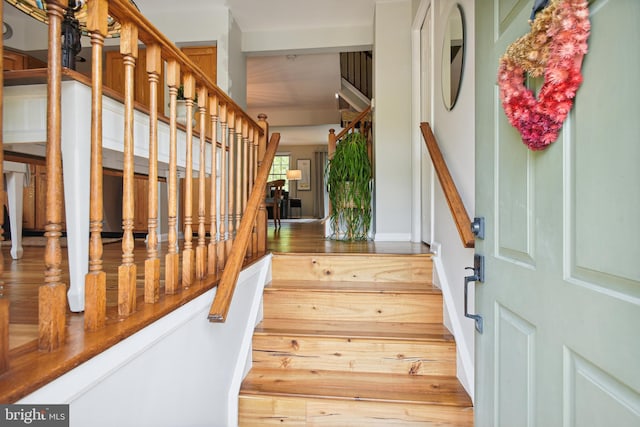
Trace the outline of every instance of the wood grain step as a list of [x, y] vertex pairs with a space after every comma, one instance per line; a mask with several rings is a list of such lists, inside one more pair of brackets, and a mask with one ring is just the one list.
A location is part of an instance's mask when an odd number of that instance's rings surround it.
[[366, 282], [423, 282], [432, 278], [432, 260], [430, 254], [397, 255], [393, 254], [319, 254], [274, 254], [272, 260], [272, 271], [274, 279], [283, 280], [306, 280]]
[[264, 291], [264, 319], [294, 319], [298, 320], [337, 321], [430, 323], [442, 323], [442, 294], [431, 287], [423, 292], [414, 291], [406, 292], [401, 290], [385, 291], [377, 289], [353, 291], [353, 289], [320, 289], [316, 287], [289, 289], [280, 288], [275, 284]]
[[406, 341], [417, 340], [433, 340], [453, 342], [454, 338], [445, 326], [440, 323], [413, 323], [391, 322], [373, 322], [369, 321], [357, 322], [347, 322], [326, 320], [312, 321], [284, 319], [264, 319], [255, 329], [255, 334], [295, 334], [299, 336], [314, 336], [360, 338], [402, 339]]
[[437, 375], [454, 376], [456, 372], [456, 347], [454, 342], [433, 340], [404, 340], [393, 337], [381, 338], [353, 338], [346, 336], [299, 335], [284, 333], [273, 333], [265, 334], [255, 333], [253, 340], [253, 367], [259, 369], [267, 368], [288, 370], [292, 369], [382, 373], [413, 375]]
[[441, 290], [426, 280], [422, 282], [369, 282], [333, 281], [329, 282], [318, 280], [297, 280], [273, 279], [265, 288], [265, 292], [274, 292], [282, 290], [304, 292], [318, 292], [337, 291], [353, 293], [398, 293], [431, 294], [441, 294]]
[[243, 382], [240, 394], [244, 396], [251, 395], [263, 395], [289, 397], [300, 397], [324, 399], [386, 403], [423, 404], [458, 407], [466, 408], [471, 406], [470, 398], [456, 378], [452, 376], [418, 376], [387, 374], [311, 370], [297, 370], [259, 369], [253, 368]]
[[404, 426], [437, 427], [473, 427], [473, 408], [436, 405], [397, 403], [386, 403], [315, 398], [305, 398], [259, 395], [241, 395], [239, 401], [239, 426], [244, 427], [282, 426], [295, 427], [335, 426], [340, 427], [397, 427]]

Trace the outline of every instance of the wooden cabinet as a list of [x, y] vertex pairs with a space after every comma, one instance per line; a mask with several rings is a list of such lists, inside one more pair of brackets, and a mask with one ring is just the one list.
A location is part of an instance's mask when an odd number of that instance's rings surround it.
[[[181, 49], [214, 83], [217, 83], [217, 48], [214, 46], [200, 46], [198, 47], [185, 47]], [[196, 122], [195, 127], [196, 131], [200, 131], [200, 115], [195, 113]], [[209, 126], [207, 126], [206, 133], [207, 137], [211, 138], [211, 130]], [[209, 117], [209, 109], [207, 103], [207, 117]], [[196, 112], [197, 110], [197, 104], [196, 106]]]
[[213, 82], [217, 84], [217, 48], [214, 46], [200, 46], [198, 47], [185, 47], [181, 49]]
[[[186, 47], [181, 49], [201, 70], [215, 82], [217, 74], [217, 48], [214, 46], [200, 46], [196, 47]], [[104, 78], [104, 84], [124, 96], [124, 69], [122, 56], [118, 50], [106, 52], [105, 57]], [[140, 48], [134, 72], [134, 100], [145, 106], [149, 107], [149, 90], [148, 75], [146, 71], [146, 49]], [[159, 113], [164, 114], [165, 108], [165, 88], [164, 74], [160, 75], [160, 87], [158, 95], [158, 109]]]
[[47, 64], [44, 62], [23, 53], [11, 50], [5, 48], [3, 51], [3, 67], [5, 71], [20, 70], [36, 68], [46, 68]]
[[148, 233], [148, 176], [140, 176], [136, 175], [134, 178], [134, 233]]
[[[30, 231], [44, 231], [46, 223], [46, 191], [47, 183], [46, 166], [38, 164], [30, 164], [31, 179], [28, 186], [23, 189], [23, 229]], [[62, 206], [62, 229], [66, 230], [64, 203]]]
[[[199, 192], [199, 178], [192, 178], [192, 229], [195, 235], [198, 232], [199, 220], [198, 216], [199, 202], [198, 196]], [[211, 178], [207, 177], [205, 180], [205, 222], [206, 232], [210, 232], [210, 216], [211, 208], [210, 210], [211, 192]], [[185, 178], [181, 178], [180, 181], [180, 225], [179, 223], [180, 230], [184, 230], [185, 204]]]
[[[103, 80], [105, 85], [124, 96], [125, 80], [123, 60], [122, 56], [119, 51], [108, 51], [106, 54]], [[146, 69], [146, 49], [139, 49], [139, 54], [136, 63], [134, 73], [134, 100], [149, 108], [150, 94], [148, 75]], [[160, 78], [158, 94], [158, 109], [159, 113], [164, 114], [164, 78], [162, 72]]]

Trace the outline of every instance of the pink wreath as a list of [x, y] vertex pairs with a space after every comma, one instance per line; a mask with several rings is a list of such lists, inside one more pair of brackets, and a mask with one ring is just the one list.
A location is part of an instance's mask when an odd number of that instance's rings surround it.
[[[538, 13], [532, 24], [532, 31], [511, 44], [500, 61], [498, 72], [498, 82], [502, 104], [509, 121], [520, 133], [524, 143], [532, 150], [542, 150], [557, 139], [558, 133], [572, 106], [574, 97], [582, 81], [581, 67], [584, 56], [588, 49], [587, 41], [590, 30], [589, 14], [587, 0], [552, 0], [548, 7]], [[532, 91], [524, 86], [525, 72], [534, 77], [544, 74], [544, 82], [537, 98]]]

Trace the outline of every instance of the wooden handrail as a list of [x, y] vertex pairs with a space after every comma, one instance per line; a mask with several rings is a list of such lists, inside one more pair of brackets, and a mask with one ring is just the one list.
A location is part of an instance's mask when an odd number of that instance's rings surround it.
[[208, 318], [211, 322], [222, 322], [226, 320], [239, 274], [245, 259], [245, 255], [256, 219], [258, 209], [264, 198], [264, 191], [273, 160], [279, 144], [280, 134], [275, 132], [271, 137], [267, 150], [260, 166], [248, 201], [247, 206], [234, 242], [218, 285], [217, 291], [209, 313]]
[[471, 229], [471, 221], [455, 184], [440, 150], [436, 139], [428, 122], [424, 122], [420, 124], [420, 128], [439, 180], [443, 189], [445, 196], [464, 247], [467, 248], [473, 248], [475, 244], [475, 239]]
[[[195, 79], [198, 86], [205, 86], [210, 96], [217, 96], [219, 100], [220, 104], [226, 104], [235, 106], [235, 114], [240, 116], [249, 123], [251, 127], [257, 128], [258, 125], [255, 120], [239, 107], [235, 101], [227, 94], [222, 90], [183, 52], [165, 35], [155, 28], [152, 23], [145, 18], [130, 0], [109, 0], [108, 11], [110, 16], [121, 22], [132, 22], [137, 29], [138, 33], [138, 39], [148, 46], [154, 45], [158, 45], [162, 46], [162, 56], [165, 61], [175, 60], [179, 65], [181, 69], [185, 69], [192, 74]], [[258, 131], [262, 134], [261, 130]]]
[[371, 111], [371, 105], [364, 110], [353, 120], [351, 122], [349, 125], [336, 135], [336, 141], [341, 139], [343, 137], [350, 131], [354, 130], [355, 129], [355, 125], [364, 119]]

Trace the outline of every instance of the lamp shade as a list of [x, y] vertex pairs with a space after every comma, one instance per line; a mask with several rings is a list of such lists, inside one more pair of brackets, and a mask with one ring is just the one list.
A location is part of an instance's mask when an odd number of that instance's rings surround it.
[[300, 180], [302, 176], [302, 174], [301, 170], [288, 170], [286, 175], [288, 180], [292, 181], [293, 180]]

